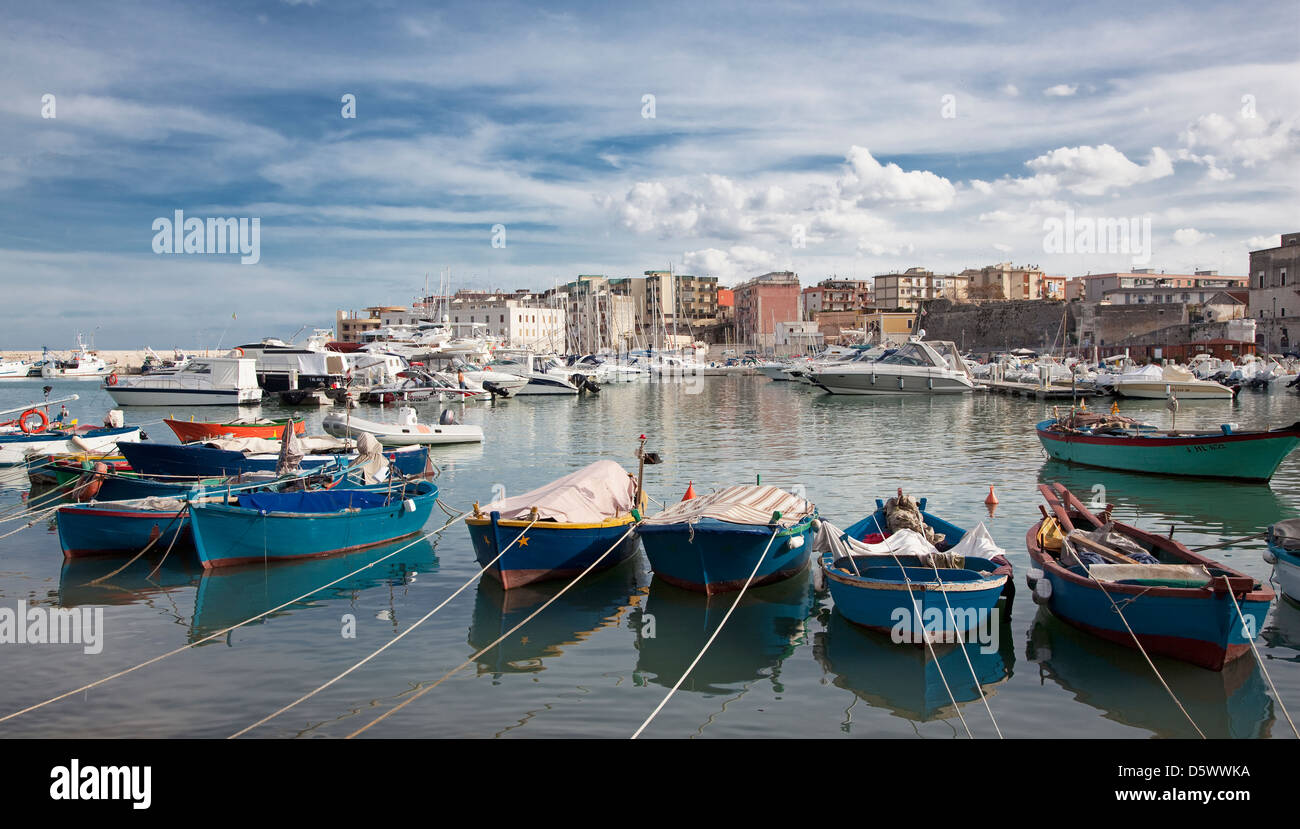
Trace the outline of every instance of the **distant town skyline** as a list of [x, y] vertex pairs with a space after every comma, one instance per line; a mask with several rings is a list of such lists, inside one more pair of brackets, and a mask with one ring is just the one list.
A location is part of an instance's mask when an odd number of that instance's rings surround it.
[[[336, 4], [323, 0], [215, 6], [125, 1], [109, 16], [84, 3], [8, 9], [0, 43], [0, 268], [9, 301], [0, 348], [70, 348], [84, 331], [103, 349], [216, 345], [332, 325], [335, 309], [408, 302], [449, 268], [455, 288], [542, 290], [582, 274], [631, 275], [668, 267], [733, 285], [768, 271], [795, 271], [806, 286], [831, 276], [863, 280], [917, 266], [946, 274], [1008, 261], [1067, 276], [1132, 270], [1246, 275], [1250, 250], [1277, 247], [1279, 235], [1300, 229], [1300, 94], [1294, 14], [1269, 3], [1097, 3], [1066, 9], [1026, 3], [826, 4], [804, 9], [780, 3], [646, 4], [620, 9], [597, 4]], [[1081, 252], [1070, 229], [1083, 220], [1109, 224], [1111, 243]], [[253, 253], [211, 231], [215, 219], [241, 219]], [[205, 226], [191, 237], [170, 222], [180, 212]]]

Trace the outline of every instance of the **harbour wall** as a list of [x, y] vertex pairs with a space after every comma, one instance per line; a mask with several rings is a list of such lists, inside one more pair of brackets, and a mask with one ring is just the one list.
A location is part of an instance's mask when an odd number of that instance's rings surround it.
[[955, 303], [947, 299], [930, 302], [918, 326], [925, 331], [926, 339], [954, 341], [962, 350], [979, 353], [996, 352], [1022, 347], [1044, 350], [1061, 347], [1063, 314], [1065, 317], [1065, 330], [1073, 341], [1075, 307], [1067, 309], [1064, 301], [1034, 300], [1016, 300], [981, 303]]

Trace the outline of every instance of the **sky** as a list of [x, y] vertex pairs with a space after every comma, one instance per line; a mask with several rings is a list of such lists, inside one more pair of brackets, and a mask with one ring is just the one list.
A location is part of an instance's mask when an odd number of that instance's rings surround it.
[[[101, 348], [217, 347], [333, 325], [335, 309], [407, 303], [449, 273], [451, 289], [545, 289], [581, 274], [636, 275], [652, 268], [715, 276], [726, 286], [771, 270], [794, 270], [806, 286], [831, 276], [864, 278], [917, 265], [945, 273], [1009, 260], [1070, 276], [1145, 266], [1174, 273], [1206, 268], [1242, 276], [1249, 253], [1300, 229], [1300, 21], [1296, 2], [907, 3], [840, 2], [522, 3], [287, 2], [125, 3], [6, 4], [0, 35], [0, 278], [6, 288], [0, 349], [69, 348], [83, 331]], [[184, 217], [258, 219], [258, 261], [216, 251], [158, 252], [156, 221]], [[1151, 230], [1094, 251], [1053, 241], [1045, 227], [1147, 219]]]

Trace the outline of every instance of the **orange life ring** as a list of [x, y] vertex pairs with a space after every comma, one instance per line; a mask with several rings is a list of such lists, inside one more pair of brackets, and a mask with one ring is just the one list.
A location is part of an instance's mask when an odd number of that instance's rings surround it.
[[115, 371], [108, 375], [106, 379], [106, 385], [111, 386], [116, 385], [118, 381], [118, 377]]
[[[23, 412], [19, 419], [19, 426], [22, 432], [29, 434], [36, 434], [44, 431], [48, 425], [48, 418], [42, 410], [34, 408]], [[39, 425], [34, 427], [28, 424], [29, 418], [33, 416], [39, 418]]]
[[233, 355], [238, 358], [243, 358], [245, 355], [244, 349], [237, 347], [232, 350]]

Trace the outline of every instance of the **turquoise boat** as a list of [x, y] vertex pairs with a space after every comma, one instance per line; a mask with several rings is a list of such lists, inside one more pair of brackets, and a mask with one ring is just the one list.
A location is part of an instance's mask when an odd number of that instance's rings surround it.
[[637, 500], [637, 482], [618, 463], [603, 459], [533, 491], [481, 507], [475, 503], [473, 514], [465, 520], [479, 565], [486, 568], [488, 575], [509, 590], [542, 581], [573, 578], [594, 565], [595, 570], [608, 569], [634, 555], [638, 544], [636, 533], [629, 532], [637, 520], [632, 513]]
[[438, 487], [427, 481], [394, 485], [391, 490], [365, 489], [338, 489], [295, 492], [263, 492], [237, 495], [235, 504], [191, 502], [190, 511], [195, 550], [204, 569], [256, 562], [270, 562], [321, 556], [366, 548], [418, 533], [426, 524], [437, 496]]
[[1232, 424], [1225, 424], [1215, 431], [1167, 431], [1120, 416], [1078, 412], [1071, 415], [1045, 420], [1037, 424], [1037, 434], [1048, 455], [1057, 460], [1097, 467], [1169, 475], [1208, 477], [1260, 482], [1269, 480], [1285, 458], [1300, 442], [1300, 421], [1287, 427], [1263, 431], [1237, 431]]
[[669, 584], [712, 595], [775, 582], [794, 576], [808, 566], [817, 507], [804, 499], [772, 486], [727, 486], [720, 491], [681, 502], [645, 520], [637, 527], [653, 572]]
[[178, 550], [188, 550], [193, 544], [185, 501], [160, 499], [150, 504], [120, 504], [110, 503], [68, 504], [58, 508], [56, 522], [60, 543], [66, 559], [138, 553], [153, 543], [159, 554], [175, 543]]

